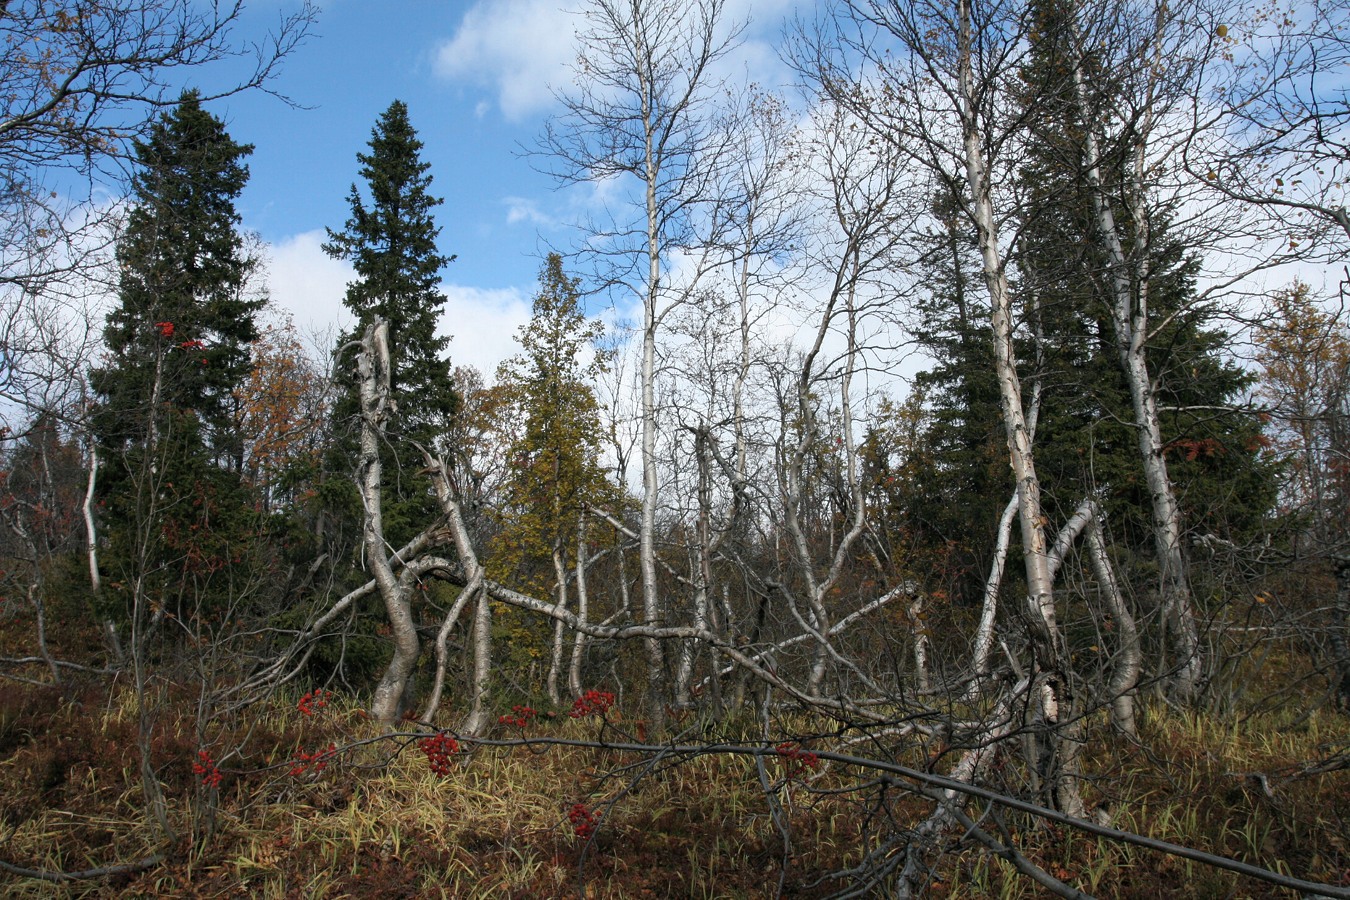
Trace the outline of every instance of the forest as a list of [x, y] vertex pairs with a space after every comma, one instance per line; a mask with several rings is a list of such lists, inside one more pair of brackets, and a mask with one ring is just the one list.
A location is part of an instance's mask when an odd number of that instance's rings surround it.
[[[524, 164], [607, 198], [564, 245], [541, 251], [531, 318], [495, 373], [456, 364], [443, 327], [446, 214], [409, 106], [394, 97], [354, 155], [347, 220], [329, 224], [323, 250], [355, 271], [342, 301], [353, 325], [312, 341], [272, 301], [265, 248], [236, 210], [252, 154], [214, 110], [225, 98], [286, 90], [285, 62], [314, 42], [323, 14], [307, 3], [251, 34], [241, 0], [0, 1], [0, 843], [0, 891], [9, 896], [871, 897], [1350, 897], [1350, 217], [1343, 203], [1350, 166], [1350, 5], [1229, 0], [842, 0], [801, 11], [776, 48], [797, 82], [784, 91], [736, 80], [744, 23], [728, 0], [582, 0], [573, 77]], [[195, 80], [225, 62], [234, 81]]]

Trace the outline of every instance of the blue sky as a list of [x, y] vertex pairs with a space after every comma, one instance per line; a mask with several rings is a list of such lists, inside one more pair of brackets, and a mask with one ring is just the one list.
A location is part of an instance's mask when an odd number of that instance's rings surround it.
[[[270, 244], [272, 295], [278, 305], [292, 310], [301, 328], [320, 327], [342, 318], [340, 299], [350, 272], [320, 252], [324, 227], [340, 227], [349, 213], [346, 199], [377, 116], [396, 98], [405, 101], [431, 167], [434, 193], [446, 200], [437, 212], [441, 252], [459, 257], [443, 272], [448, 303], [444, 330], [453, 335], [451, 357], [491, 372], [497, 361], [513, 352], [511, 338], [526, 318], [540, 260], [550, 245], [566, 248], [580, 214], [578, 192], [561, 192], [520, 153], [533, 146], [549, 115], [557, 111], [551, 89], [567, 87], [579, 19], [558, 0], [482, 0], [472, 3], [401, 0], [334, 0], [324, 5], [311, 38], [291, 56], [273, 87], [301, 105], [295, 109], [260, 92], [229, 98], [213, 105], [237, 141], [254, 143], [250, 183], [238, 205], [245, 225]], [[779, 85], [789, 77], [773, 50], [792, 0], [730, 0], [727, 16], [752, 20], [734, 61], [740, 75]], [[240, 29], [240, 38], [261, 36], [283, 14], [299, 8], [297, 0], [254, 0]]]

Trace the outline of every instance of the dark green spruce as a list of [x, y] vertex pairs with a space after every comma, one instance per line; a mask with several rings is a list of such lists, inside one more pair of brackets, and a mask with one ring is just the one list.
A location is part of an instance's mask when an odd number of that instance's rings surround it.
[[387, 321], [391, 359], [391, 392], [395, 410], [389, 421], [389, 451], [384, 454], [384, 514], [388, 539], [397, 544], [426, 526], [436, 514], [427, 481], [415, 474], [424, 466], [414, 442], [430, 449], [440, 449], [459, 405], [446, 352], [450, 340], [435, 333], [446, 299], [440, 291], [441, 271], [453, 258], [439, 253], [433, 210], [444, 201], [429, 193], [432, 178], [421, 158], [422, 145], [409, 121], [407, 105], [396, 99], [380, 117], [373, 130], [368, 153], [357, 153], [364, 190], [354, 184], [349, 194], [350, 215], [341, 230], [329, 230], [325, 252], [352, 265], [357, 276], [348, 286], [343, 302], [356, 318], [352, 329], [339, 338], [337, 373], [339, 393], [334, 409], [335, 441], [326, 468], [338, 478], [325, 492], [345, 533], [351, 535], [360, 507], [349, 474], [355, 470], [359, 429], [354, 343], [377, 316]]
[[150, 607], [176, 615], [188, 615], [187, 603], [199, 613], [228, 594], [217, 576], [238, 563], [260, 527], [239, 476], [243, 453], [233, 388], [248, 375], [250, 342], [256, 338], [255, 314], [265, 301], [249, 295], [247, 281], [257, 262], [244, 251], [235, 203], [249, 176], [244, 161], [252, 147], [234, 142], [221, 121], [201, 107], [198, 95], [190, 91], [154, 125], [147, 140], [137, 143], [131, 212], [116, 251], [120, 272], [118, 303], [106, 319], [104, 364], [90, 371], [94, 394], [93, 429], [100, 448], [100, 526], [107, 543], [102, 559], [114, 602], [107, 612], [115, 616]]

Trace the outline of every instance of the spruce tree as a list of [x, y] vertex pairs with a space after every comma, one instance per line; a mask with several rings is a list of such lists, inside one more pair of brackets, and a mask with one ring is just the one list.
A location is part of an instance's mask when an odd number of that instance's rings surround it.
[[[1018, 177], [1022, 195], [1017, 242], [1009, 256], [1012, 280], [1026, 314], [1018, 337], [1024, 391], [1039, 385], [1040, 403], [1035, 442], [1043, 505], [1056, 528], [1088, 494], [1101, 499], [1119, 546], [1128, 547], [1146, 568], [1152, 555], [1151, 502], [1142, 470], [1128, 387], [1117, 353], [1110, 308], [1109, 269], [1094, 219], [1081, 154], [1081, 116], [1071, 80], [1070, 9], [1060, 0], [1035, 3], [1030, 62], [1021, 72], [1020, 115], [1028, 133]], [[982, 590], [998, 515], [1009, 494], [988, 326], [962, 267], [974, 244], [945, 194], [939, 193], [932, 208], [935, 227], [923, 258], [928, 295], [920, 300], [917, 337], [937, 361], [916, 379], [929, 401], [923, 469], [895, 494], [903, 499], [910, 532], [921, 543], [952, 542], [964, 596], [973, 600]], [[1198, 530], [1233, 539], [1239, 522], [1259, 523], [1273, 496], [1272, 470], [1259, 458], [1260, 424], [1252, 413], [1215, 409], [1239, 406], [1251, 379], [1222, 354], [1226, 335], [1213, 329], [1195, 299], [1195, 253], [1172, 234], [1164, 215], [1154, 212], [1149, 223], [1147, 292], [1156, 327], [1148, 345], [1164, 415], [1167, 461], [1189, 523]], [[1103, 144], [1101, 166], [1117, 184], [1126, 183], [1129, 133]], [[1105, 104], [1115, 86], [1093, 59], [1081, 63], [1092, 74], [1093, 104]], [[1116, 220], [1132, 228], [1129, 208], [1115, 208]]]
[[916, 337], [935, 361], [932, 367], [916, 376], [916, 388], [922, 391], [931, 410], [923, 435], [925, 470], [904, 487], [911, 528], [926, 541], [950, 545], [963, 567], [986, 568], [984, 545], [989, 543], [1008, 493], [1006, 435], [1002, 423], [987, 296], [979, 282], [976, 238], [950, 191], [939, 191], [931, 204], [935, 227], [921, 239], [925, 250], [921, 263], [928, 292], [919, 298]]
[[202, 448], [237, 470], [241, 447], [236, 429], [233, 390], [250, 372], [249, 344], [258, 336], [254, 318], [264, 301], [247, 297], [244, 284], [257, 262], [244, 252], [234, 203], [249, 179], [244, 159], [253, 149], [232, 140], [219, 119], [202, 109], [197, 92], [189, 91], [153, 128], [147, 140], [135, 144], [138, 171], [133, 180], [133, 208], [116, 252], [120, 271], [118, 306], [109, 313], [105, 330], [106, 363], [91, 372], [92, 385], [99, 399], [95, 429], [106, 450], [118, 453], [145, 443], [153, 416], [169, 409], [192, 415], [201, 431]]
[[[1152, 542], [1151, 503], [1142, 470], [1128, 385], [1116, 345], [1111, 309], [1110, 266], [1094, 216], [1082, 145], [1084, 122], [1069, 74], [1073, 66], [1072, 7], [1061, 0], [1039, 0], [1033, 7], [1036, 25], [1029, 65], [1022, 70], [1028, 157], [1020, 175], [1026, 198], [1017, 263], [1023, 293], [1035, 296], [1039, 315], [1039, 354], [1043, 396], [1037, 460], [1046, 465], [1048, 494], [1058, 500], [1059, 512], [1066, 516], [1082, 496], [1100, 490], [1116, 535], [1148, 556]], [[1165, 458], [1188, 525], [1227, 538], [1258, 528], [1273, 499], [1273, 470], [1259, 457], [1261, 425], [1254, 412], [1239, 409], [1253, 378], [1222, 353], [1229, 336], [1213, 328], [1208, 311], [1197, 303], [1195, 279], [1199, 267], [1195, 251], [1174, 235], [1165, 212], [1150, 211], [1144, 255], [1151, 329], [1146, 349], [1161, 408]], [[1114, 217], [1131, 237], [1136, 227], [1131, 206], [1113, 199], [1140, 188], [1131, 184], [1129, 157], [1136, 134], [1124, 127], [1113, 135], [1101, 135], [1097, 164], [1107, 181], [1120, 187], [1110, 193]], [[1109, 107], [1119, 86], [1092, 54], [1078, 63], [1087, 75], [1090, 107]]]
[[[369, 196], [368, 201], [354, 183], [348, 197], [352, 212], [341, 231], [329, 230], [324, 249], [331, 257], [351, 262], [358, 278], [349, 285], [343, 302], [356, 318], [354, 329], [342, 338], [339, 347], [356, 339], [376, 316], [388, 322], [391, 359], [391, 392], [398, 411], [390, 423], [395, 435], [430, 445], [444, 435], [457, 406], [450, 364], [444, 354], [450, 339], [436, 336], [436, 326], [446, 298], [439, 291], [441, 269], [454, 258], [441, 255], [436, 243], [440, 230], [433, 221], [432, 210], [444, 201], [429, 194], [432, 178], [420, 155], [423, 146], [409, 122], [407, 105], [396, 99], [380, 117], [371, 135], [370, 152], [357, 154]], [[354, 386], [347, 382], [337, 415], [349, 417], [356, 412]]]
[[521, 328], [518, 339], [524, 352], [503, 363], [497, 372], [503, 398], [518, 428], [508, 447], [509, 475], [504, 485], [500, 524], [488, 570], [498, 577], [512, 574], [541, 595], [556, 593], [559, 587], [552, 559], [567, 561], [575, 546], [578, 517], [587, 504], [608, 501], [606, 481], [599, 462], [601, 435], [598, 404], [591, 383], [604, 363], [598, 356], [585, 363], [582, 357], [600, 335], [601, 325], [587, 319], [581, 306], [578, 281], [565, 274], [559, 254], [550, 254], [542, 270], [530, 322]]
[[238, 561], [258, 532], [250, 501], [239, 480], [243, 445], [238, 432], [233, 388], [249, 373], [249, 344], [257, 336], [254, 315], [264, 301], [249, 298], [245, 285], [255, 262], [244, 252], [234, 203], [249, 175], [243, 160], [252, 149], [231, 139], [220, 120], [201, 108], [197, 93], [190, 91], [154, 125], [148, 139], [135, 145], [138, 169], [133, 181], [133, 208], [116, 252], [120, 270], [119, 301], [106, 320], [104, 364], [90, 372], [96, 399], [92, 425], [104, 465], [99, 481], [102, 532], [108, 543], [103, 558], [115, 596], [125, 602], [104, 611], [116, 615], [153, 606], [181, 617], [188, 602], [197, 611], [227, 597], [211, 579]]

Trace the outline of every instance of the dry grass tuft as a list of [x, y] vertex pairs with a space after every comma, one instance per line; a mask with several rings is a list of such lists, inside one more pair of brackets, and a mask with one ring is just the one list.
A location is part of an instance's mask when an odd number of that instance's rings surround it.
[[[180, 841], [167, 848], [145, 811], [139, 776], [138, 713], [133, 696], [7, 685], [0, 692], [0, 825], [6, 861], [44, 870], [74, 870], [125, 862], [167, 849], [170, 861], [140, 874], [65, 886], [0, 874], [0, 892], [12, 897], [151, 895], [210, 898], [241, 889], [258, 897], [554, 897], [756, 897], [773, 895], [781, 879], [788, 897], [825, 896], [843, 886], [829, 875], [859, 863], [865, 852], [923, 819], [930, 804], [892, 787], [883, 793], [866, 774], [827, 764], [785, 780], [787, 762], [768, 757], [763, 768], [776, 789], [770, 803], [753, 757], [714, 754], [662, 760], [615, 750], [535, 745], [467, 745], [444, 776], [433, 774], [413, 728], [387, 735], [340, 698], [306, 717], [291, 696], [246, 713], [246, 720], [198, 729], [195, 706], [186, 699], [164, 698], [156, 713], [150, 752]], [[1304, 765], [1347, 746], [1347, 719], [1324, 711], [1301, 716], [1276, 712], [1229, 722], [1153, 708], [1139, 745], [1110, 736], [1101, 724], [1089, 738], [1087, 796], [1110, 810], [1115, 825], [1308, 877], [1332, 882], [1350, 875], [1350, 779], [1346, 770], [1312, 773]], [[999, 816], [1023, 851], [1044, 868], [1092, 894], [1123, 897], [1167, 896], [1184, 879], [1191, 897], [1281, 896], [1257, 883], [1004, 813]], [[934, 876], [933, 896], [1035, 897], [1026, 879], [976, 849], [944, 856]], [[596, 738], [599, 722], [559, 717], [531, 722], [528, 734], [578, 739]], [[947, 764], [914, 739], [894, 745], [897, 760], [913, 765]], [[192, 768], [204, 748], [221, 770], [220, 785], [211, 789]], [[600, 823], [592, 838], [581, 837], [568, 813], [579, 803]], [[779, 722], [783, 734], [809, 734], [825, 726], [800, 717]], [[741, 726], [719, 725], [718, 739], [735, 739]], [[1004, 787], [1025, 792], [1010, 764]], [[789, 826], [788, 854], [774, 814]], [[521, 732], [505, 725], [494, 737], [511, 738]]]

